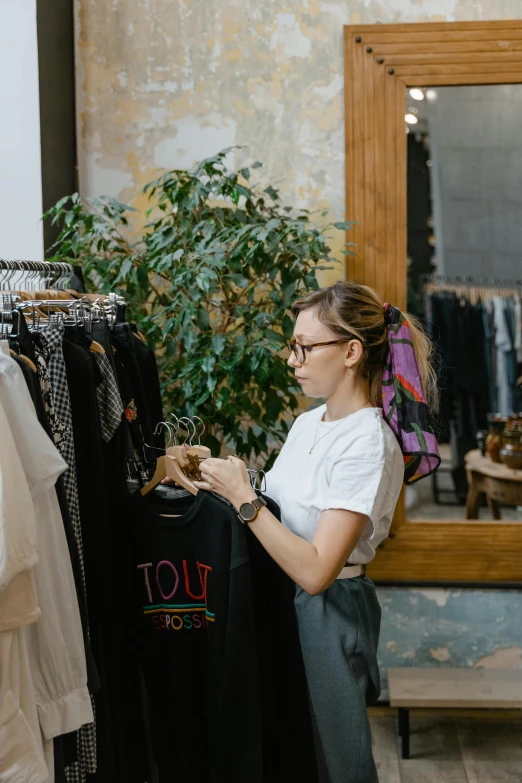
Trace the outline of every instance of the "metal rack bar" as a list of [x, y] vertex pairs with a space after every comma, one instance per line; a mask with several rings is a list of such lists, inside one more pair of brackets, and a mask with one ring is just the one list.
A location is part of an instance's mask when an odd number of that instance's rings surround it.
[[511, 288], [522, 288], [522, 280], [518, 279], [511, 279], [491, 278], [467, 276], [426, 275], [425, 274], [423, 281], [425, 285], [436, 284], [441, 284], [454, 285], [457, 287], [470, 287]]

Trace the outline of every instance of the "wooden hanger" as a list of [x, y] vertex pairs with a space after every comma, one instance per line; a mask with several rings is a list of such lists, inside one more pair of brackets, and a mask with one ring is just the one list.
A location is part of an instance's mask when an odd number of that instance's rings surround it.
[[[211, 457], [211, 452], [209, 448], [201, 445], [192, 445], [192, 440], [196, 433], [196, 427], [192, 419], [187, 417], [183, 417], [178, 420], [173, 413], [169, 415], [177, 420], [179, 432], [179, 425], [181, 422], [189, 434], [189, 428], [185, 422], [186, 422], [194, 428], [188, 447], [186, 441], [180, 446], [177, 445], [167, 448], [167, 453], [175, 457], [186, 476], [190, 479], [197, 480], [201, 480], [200, 467], [201, 460]], [[201, 420], [196, 415], [194, 418]]]
[[35, 373], [37, 373], [37, 369], [35, 365], [32, 360], [28, 357], [22, 354], [19, 354], [18, 357], [21, 360]]
[[164, 478], [168, 477], [194, 495], [197, 495], [198, 490], [189, 478], [185, 475], [175, 457], [168, 454], [157, 459], [156, 469], [151, 481], [140, 490], [142, 495], [145, 496], [159, 485]]
[[22, 354], [18, 354], [13, 350], [9, 348], [9, 352], [12, 357], [20, 359], [22, 361], [35, 373], [37, 372], [37, 368], [30, 358]]
[[90, 345], [89, 350], [90, 352], [102, 355], [105, 355], [105, 350], [101, 344], [96, 341], [93, 340]]
[[12, 357], [18, 358], [22, 361], [35, 373], [37, 373], [37, 369], [35, 365], [32, 360], [28, 357], [22, 354], [18, 354], [11, 348], [9, 348], [9, 352]]

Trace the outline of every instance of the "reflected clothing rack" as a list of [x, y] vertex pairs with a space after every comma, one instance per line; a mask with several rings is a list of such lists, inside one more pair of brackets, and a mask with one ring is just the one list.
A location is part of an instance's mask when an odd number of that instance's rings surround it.
[[451, 443], [452, 449], [452, 474], [459, 499], [465, 497], [467, 485], [464, 464], [465, 453], [476, 447], [478, 431], [487, 429], [487, 413], [498, 411], [505, 416], [521, 407], [521, 395], [517, 383], [522, 365], [522, 281], [465, 277], [440, 276], [425, 277], [425, 309], [428, 334], [436, 345], [436, 360], [441, 392], [439, 441]]

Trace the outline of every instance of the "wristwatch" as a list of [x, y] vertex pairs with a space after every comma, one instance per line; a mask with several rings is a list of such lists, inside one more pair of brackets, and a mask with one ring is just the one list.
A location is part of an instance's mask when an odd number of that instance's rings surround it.
[[267, 506], [267, 501], [262, 497], [260, 496], [251, 501], [241, 504], [238, 513], [240, 520], [244, 523], [249, 523], [255, 520], [260, 510], [263, 506]]

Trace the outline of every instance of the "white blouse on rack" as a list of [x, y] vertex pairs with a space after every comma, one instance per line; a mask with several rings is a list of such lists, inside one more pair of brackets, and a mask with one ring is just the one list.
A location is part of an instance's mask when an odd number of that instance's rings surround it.
[[[26, 530], [30, 544], [10, 560], [9, 572], [16, 577], [7, 586], [0, 576], [4, 589], [0, 594], [0, 628], [5, 627], [7, 615], [2, 603], [6, 587], [10, 590], [12, 601], [16, 602], [17, 573], [26, 574], [36, 587], [37, 604], [32, 600], [33, 619], [19, 619], [21, 651], [18, 644], [0, 646], [0, 653], [19, 654], [19, 663], [28, 658], [30, 670], [20, 668], [17, 674], [16, 661], [11, 661], [11, 693], [26, 693], [26, 707], [23, 713], [28, 712], [27, 695], [32, 693], [48, 765], [52, 765], [52, 738], [73, 731], [94, 719], [88, 687], [83, 635], [73, 574], [63, 522], [54, 484], [66, 468], [66, 464], [38, 421], [32, 400], [20, 368], [5, 351], [5, 342], [0, 353], [0, 406], [11, 433], [11, 448], [6, 447], [2, 437], [1, 470], [16, 471], [13, 483], [2, 486], [2, 512], [0, 519], [1, 535], [16, 542], [19, 530]], [[45, 776], [13, 777], [13, 781], [46, 781], [47, 769]], [[0, 716], [0, 734], [8, 729]], [[11, 625], [18, 623], [11, 608]], [[22, 516], [19, 509], [21, 502], [26, 510]], [[36, 543], [31, 533], [33, 527], [36, 531]]]

